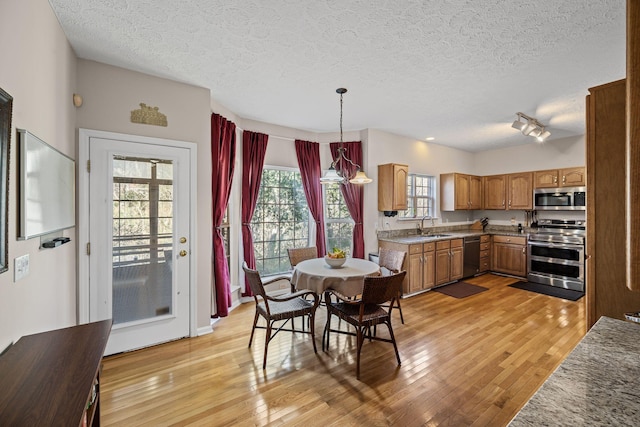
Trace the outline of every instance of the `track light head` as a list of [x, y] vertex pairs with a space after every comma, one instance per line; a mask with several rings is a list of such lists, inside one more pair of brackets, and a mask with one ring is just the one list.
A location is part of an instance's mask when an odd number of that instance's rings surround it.
[[526, 115], [520, 112], [516, 113], [517, 118], [512, 124], [512, 128], [519, 130], [522, 134], [526, 136], [530, 136], [536, 138], [538, 142], [542, 142], [550, 136], [550, 132], [546, 130], [545, 126], [536, 119], [532, 117]]

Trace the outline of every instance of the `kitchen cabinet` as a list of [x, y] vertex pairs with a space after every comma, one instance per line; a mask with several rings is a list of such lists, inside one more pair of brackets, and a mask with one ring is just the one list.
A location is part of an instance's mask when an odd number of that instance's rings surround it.
[[384, 241], [379, 241], [379, 248], [391, 249], [406, 252], [407, 256], [404, 267], [407, 273], [403, 282], [403, 294], [414, 294], [421, 291], [430, 289], [434, 286], [435, 280], [435, 242], [408, 245]]
[[533, 172], [523, 172], [510, 174], [487, 176], [484, 177], [484, 190], [485, 196], [484, 209], [529, 210], [533, 209]]
[[408, 165], [391, 163], [389, 164], [378, 165], [378, 211], [395, 211], [407, 209], [407, 189]]
[[626, 262], [627, 256], [624, 244], [627, 238], [625, 223], [626, 214], [625, 191], [625, 157], [626, 125], [625, 114], [626, 80], [618, 81], [591, 88], [587, 97], [587, 132], [586, 136], [587, 182], [587, 232], [585, 261], [586, 267], [586, 326], [588, 330], [602, 315], [623, 320], [625, 312], [637, 312], [640, 308], [640, 293], [629, 290], [626, 285]]
[[535, 171], [534, 174], [534, 188], [550, 188], [561, 187], [586, 186], [586, 171], [584, 167], [574, 167], [572, 168], [568, 168], [551, 170]]
[[435, 284], [436, 286], [463, 278], [463, 239], [454, 239], [436, 242], [435, 261]]
[[499, 235], [493, 235], [491, 262], [492, 260], [492, 266], [491, 270], [497, 272], [521, 277], [525, 277], [527, 273], [527, 256], [526, 252], [527, 246], [526, 237]]
[[483, 177], [457, 173], [440, 174], [441, 200], [441, 210], [446, 211], [483, 209]]
[[491, 209], [504, 210], [506, 207], [505, 203], [506, 191], [506, 175], [495, 175], [491, 176], [486, 176], [483, 178], [484, 184], [484, 209]]
[[482, 235], [480, 239], [480, 263], [479, 272], [481, 273], [490, 271], [491, 267], [490, 261], [491, 257], [491, 236], [487, 234], [488, 235]]
[[507, 204], [506, 210], [529, 210], [533, 209], [533, 174], [530, 172], [525, 172], [521, 173], [507, 174], [507, 184], [506, 188]]

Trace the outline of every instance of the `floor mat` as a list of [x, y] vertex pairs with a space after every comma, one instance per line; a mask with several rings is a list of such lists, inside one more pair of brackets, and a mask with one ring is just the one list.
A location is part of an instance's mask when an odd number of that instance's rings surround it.
[[507, 286], [511, 287], [537, 293], [538, 293], [568, 300], [576, 301], [584, 296], [584, 292], [581, 292], [567, 289], [536, 283], [519, 281]]
[[447, 285], [433, 289], [433, 291], [457, 298], [464, 298], [487, 290], [489, 289], [481, 286], [475, 285], [465, 282], [458, 282], [448, 285]]

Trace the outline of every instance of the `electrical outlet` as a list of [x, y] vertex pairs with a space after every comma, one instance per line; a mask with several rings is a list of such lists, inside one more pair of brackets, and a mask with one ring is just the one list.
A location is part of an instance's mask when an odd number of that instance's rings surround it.
[[29, 274], [29, 253], [19, 257], [14, 258], [14, 283], [20, 280]]
[[515, 216], [514, 218], [513, 216], [511, 219], [511, 224], [515, 224], [516, 220]]

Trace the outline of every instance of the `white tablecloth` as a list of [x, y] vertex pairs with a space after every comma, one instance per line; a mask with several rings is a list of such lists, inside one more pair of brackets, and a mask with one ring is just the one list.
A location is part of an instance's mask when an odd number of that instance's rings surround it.
[[348, 258], [343, 266], [339, 268], [330, 268], [326, 263], [323, 258], [317, 258], [303, 261], [297, 264], [293, 272], [291, 281], [295, 285], [296, 289], [308, 289], [321, 295], [326, 289], [330, 288], [338, 291], [346, 296], [355, 296], [362, 292], [364, 276], [371, 275], [377, 275], [380, 271], [379, 265], [373, 262], [356, 258]]

